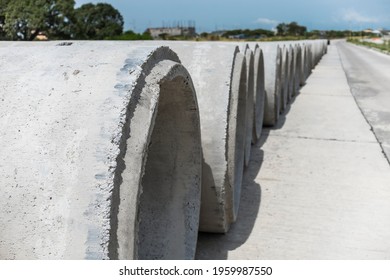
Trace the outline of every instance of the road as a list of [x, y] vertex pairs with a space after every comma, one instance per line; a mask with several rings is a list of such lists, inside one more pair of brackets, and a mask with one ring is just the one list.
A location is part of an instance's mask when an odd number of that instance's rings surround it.
[[275, 128], [265, 130], [259, 143], [252, 147], [251, 162], [245, 173], [238, 220], [226, 235], [200, 233], [199, 238], [196, 259], [390, 259], [390, 166], [382, 150], [388, 151], [389, 127], [385, 120], [390, 120], [390, 96], [386, 94], [390, 81], [389, 72], [389, 58], [375, 52], [348, 45], [343, 41], [330, 45], [328, 52], [316, 67], [299, 94], [288, 108]]
[[384, 151], [388, 159], [390, 158], [390, 56], [368, 48], [357, 46], [343, 42], [338, 42], [337, 45], [344, 69], [346, 73], [351, 90], [359, 106], [367, 120], [372, 127], [374, 132]]

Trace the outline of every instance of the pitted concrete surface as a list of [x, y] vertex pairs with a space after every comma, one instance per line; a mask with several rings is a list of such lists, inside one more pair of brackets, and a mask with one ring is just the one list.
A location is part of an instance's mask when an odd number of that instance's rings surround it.
[[[190, 259], [194, 257], [200, 204], [201, 154], [199, 117], [195, 93], [190, 76], [174, 52], [166, 47], [124, 42], [105, 42], [44, 43], [0, 43], [0, 183], [2, 194], [0, 198], [0, 259], [68, 259], [149, 258]], [[153, 225], [144, 223], [151, 220], [156, 221]]]
[[244, 178], [240, 210], [237, 221], [226, 235], [200, 234], [197, 252], [197, 259], [390, 259], [390, 168], [380, 146], [351, 94], [336, 47], [331, 45], [326, 54], [315, 69], [306, 84], [274, 128], [263, 131], [262, 141], [252, 148], [251, 162]]

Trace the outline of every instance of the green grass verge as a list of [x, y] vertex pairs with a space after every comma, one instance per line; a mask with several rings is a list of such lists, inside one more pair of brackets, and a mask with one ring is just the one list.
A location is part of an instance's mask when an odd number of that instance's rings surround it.
[[384, 41], [384, 43], [382, 44], [371, 43], [371, 42], [362, 41], [359, 39], [351, 38], [353, 39], [348, 39], [347, 42], [353, 43], [357, 45], [360, 45], [372, 48], [377, 49], [384, 52], [390, 53], [390, 41]]

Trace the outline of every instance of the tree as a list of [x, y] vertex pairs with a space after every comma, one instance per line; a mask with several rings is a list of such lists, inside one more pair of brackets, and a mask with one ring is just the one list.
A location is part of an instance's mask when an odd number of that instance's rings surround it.
[[7, 35], [5, 29], [5, 24], [6, 8], [11, 0], [0, 0], [0, 40], [3, 40], [7, 38]]
[[230, 30], [223, 33], [222, 37], [228, 38], [231, 36], [244, 35], [245, 38], [250, 38], [254, 39], [264, 37], [271, 37], [274, 35], [272, 31], [268, 30], [260, 29], [248, 30], [250, 29], [241, 30], [243, 29], [237, 29], [233, 30]]
[[282, 36], [286, 36], [288, 33], [288, 25], [284, 23], [279, 23], [281, 24], [278, 24], [276, 28], [277, 30], [277, 35]]
[[302, 36], [306, 34], [307, 29], [305, 26], [301, 26], [296, 22], [292, 22], [288, 24], [284, 23], [282, 23], [278, 24], [276, 28], [277, 30], [277, 34], [280, 36]]
[[75, 35], [77, 39], [95, 39], [99, 40], [114, 36], [122, 35], [124, 22], [122, 15], [114, 8], [109, 4], [103, 3], [93, 4], [89, 3], [83, 5], [75, 10], [75, 14], [77, 21], [75, 28]]
[[34, 40], [38, 34], [42, 32], [52, 39], [67, 39], [71, 38], [71, 30], [72, 22], [74, 19], [74, 0], [12, 0], [14, 1], [1, 0], [6, 3], [2, 5], [4, 12], [4, 19], [3, 28], [8, 38], [14, 40]]
[[292, 23], [288, 24], [288, 31], [289, 35], [296, 36], [303, 36], [305, 33], [307, 29], [305, 26], [301, 26], [296, 23], [298, 22], [290, 22]]
[[115, 36], [106, 37], [106, 39], [111, 40], [153, 40], [153, 39], [150, 34], [151, 33], [145, 32], [142, 34], [135, 33], [134, 31], [130, 30], [127, 31], [126, 30], [123, 34]]

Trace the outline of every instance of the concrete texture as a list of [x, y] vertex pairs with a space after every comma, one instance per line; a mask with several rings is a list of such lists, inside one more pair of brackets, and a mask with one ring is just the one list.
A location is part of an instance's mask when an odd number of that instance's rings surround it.
[[287, 107], [288, 101], [289, 90], [290, 90], [289, 84], [289, 80], [291, 69], [291, 62], [289, 49], [289, 45], [283, 45], [282, 50], [282, 64], [281, 73], [282, 71], [281, 80], [281, 93], [279, 101], [280, 101], [280, 110], [279, 115], [282, 111], [283, 113]]
[[200, 234], [198, 243], [197, 259], [390, 259], [390, 167], [375, 137], [351, 94], [336, 47], [331, 45], [327, 53], [315, 69], [304, 87], [275, 127], [264, 131], [261, 141], [253, 147], [250, 165], [244, 177], [241, 205], [237, 221], [231, 228], [230, 232], [224, 235]]
[[264, 80], [264, 63], [263, 52], [257, 44], [254, 47], [254, 73], [255, 77], [254, 81], [255, 85], [254, 86], [255, 90], [254, 103], [254, 119], [253, 134], [252, 132], [253, 137], [252, 142], [254, 145], [260, 139], [262, 132], [263, 123], [264, 117], [265, 95]]
[[313, 62], [313, 58], [312, 45], [309, 43], [307, 43], [305, 44], [307, 57], [306, 62], [306, 71], [307, 71], [305, 76], [306, 78], [307, 79], [310, 75], [314, 66]]
[[265, 100], [264, 121], [263, 125], [267, 126], [271, 126], [275, 125], [279, 117], [280, 107], [280, 96], [282, 91], [281, 87], [282, 67], [282, 52], [279, 43], [259, 43], [259, 47], [261, 48], [264, 55], [265, 91], [266, 91]]
[[244, 154], [245, 142], [247, 86], [246, 60], [244, 54], [240, 53], [237, 46], [229, 43], [209, 42], [187, 42], [163, 41], [153, 43], [168, 45], [178, 54], [191, 76], [197, 93], [201, 125], [203, 157], [202, 194], [202, 202], [200, 216], [200, 230], [210, 232], [227, 232], [231, 223], [235, 220], [239, 205], [244, 163]]
[[[8, 212], [0, 222], [5, 238], [0, 240], [0, 258], [77, 259], [190, 259], [194, 257], [198, 226], [201, 231], [225, 233], [236, 220], [240, 203], [242, 179], [245, 164], [249, 162], [251, 143], [256, 143], [260, 136], [263, 123], [268, 126], [277, 124], [281, 108], [286, 110], [294, 85], [296, 60], [292, 42], [240, 44], [242, 54], [236, 44], [216, 42], [212, 43], [154, 41], [150, 42], [54, 42], [26, 44], [7, 42], [0, 42], [1, 127], [1, 143], [6, 143], [1, 151], [0, 166], [6, 166], [0, 175], [6, 178], [2, 183], [5, 194], [0, 203]], [[324, 52], [322, 42], [306, 40], [308, 51], [307, 70], [316, 63]], [[17, 205], [28, 197], [29, 203]], [[279, 45], [284, 45], [284, 58]], [[183, 68], [176, 53], [182, 58]], [[200, 184], [202, 191], [200, 207]], [[16, 128], [20, 137], [15, 137]]]
[[177, 55], [167, 48], [127, 43], [99, 42], [50, 42], [46, 43], [0, 43], [0, 165], [1, 189], [0, 206], [3, 212], [0, 219], [0, 259], [49, 259], [182, 258], [193, 258], [197, 234], [200, 201], [201, 149], [199, 119], [194, 89], [189, 74], [179, 62]]
[[294, 80], [294, 90], [293, 95], [292, 97], [296, 96], [299, 92], [300, 88], [301, 77], [303, 72], [302, 63], [302, 50], [301, 45], [297, 44], [296, 43], [294, 47], [295, 49], [295, 55], [294, 59], [295, 71], [296, 74]]
[[304, 44], [302, 44], [300, 45], [301, 49], [301, 69], [300, 82], [300, 86], [302, 86], [305, 84], [306, 80], [306, 74], [308, 71], [307, 67], [308, 67], [307, 59], [308, 55], [306, 45]]
[[288, 94], [286, 100], [288, 104], [290, 102], [292, 97], [294, 94], [294, 89], [295, 85], [294, 84], [297, 68], [295, 63], [296, 51], [293, 45], [291, 43], [288, 48], [289, 56], [289, 61], [288, 80]]
[[254, 55], [252, 51], [247, 44], [244, 52], [243, 52], [246, 58], [247, 84], [246, 112], [245, 145], [244, 155], [245, 157], [244, 162], [246, 168], [249, 164], [250, 157], [251, 151], [252, 139], [254, 117], [255, 85], [255, 76]]
[[[265, 105], [264, 71], [264, 62], [263, 53], [257, 42], [252, 42], [238, 43], [236, 42], [231, 44], [237, 44], [240, 49], [242, 53], [250, 49], [253, 53], [253, 70], [250, 69], [249, 64], [250, 66], [251, 57], [247, 54], [246, 61], [247, 59], [247, 72], [248, 74], [251, 70], [253, 74], [253, 109], [248, 109], [247, 113], [253, 112], [253, 128], [251, 133], [252, 135], [252, 144], [256, 143], [260, 137], [263, 125]], [[250, 104], [251, 100], [246, 103]], [[249, 124], [251, 121], [249, 118]], [[247, 133], [249, 128], [247, 127]], [[249, 81], [249, 75], [248, 78]]]

